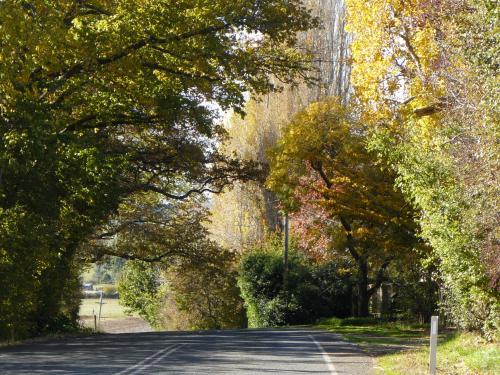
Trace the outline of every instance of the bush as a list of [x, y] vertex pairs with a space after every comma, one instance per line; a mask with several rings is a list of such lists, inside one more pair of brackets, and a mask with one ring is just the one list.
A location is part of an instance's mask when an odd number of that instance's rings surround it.
[[172, 260], [168, 266], [163, 263], [154, 264], [138, 261], [128, 261], [124, 266], [118, 288], [120, 295], [120, 303], [126, 307], [128, 312], [135, 312], [150, 323], [154, 328], [171, 330], [218, 329], [240, 328], [246, 326], [246, 322], [244, 314], [243, 302], [239, 295], [236, 278], [237, 274], [234, 268], [234, 254], [208, 242], [203, 250], [203, 257], [179, 258]]
[[304, 256], [292, 250], [289, 257], [289, 272], [284, 278], [284, 267], [281, 252], [281, 245], [279, 241], [271, 241], [266, 248], [253, 251], [243, 257], [240, 264], [239, 277], [239, 284], [247, 311], [248, 323], [250, 327], [261, 327], [311, 323], [320, 317], [335, 315], [343, 317], [349, 315], [350, 299], [348, 278], [340, 276], [338, 272], [339, 266], [333, 263], [322, 265], [315, 265]]
[[128, 261], [123, 269], [118, 287], [120, 298], [120, 302], [125, 308], [127, 313], [136, 312], [152, 326], [157, 327], [159, 323], [158, 318], [158, 314], [165, 291], [160, 282], [160, 271], [157, 266], [141, 261]]
[[168, 292], [165, 298], [161, 312], [162, 328], [170, 329], [224, 329], [241, 328], [246, 326], [246, 322], [243, 305], [236, 277], [234, 253], [211, 244], [204, 249], [204, 259], [179, 261], [178, 265], [170, 267], [163, 275], [168, 284]]

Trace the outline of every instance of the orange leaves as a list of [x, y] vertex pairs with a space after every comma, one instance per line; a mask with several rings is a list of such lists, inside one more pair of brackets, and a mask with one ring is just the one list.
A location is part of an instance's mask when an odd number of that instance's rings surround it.
[[412, 246], [413, 234], [401, 227], [412, 228], [413, 219], [400, 191], [394, 190], [394, 174], [387, 168], [381, 169], [375, 156], [365, 148], [366, 139], [363, 128], [353, 120], [352, 111], [349, 107], [343, 107], [336, 101], [331, 99], [327, 101], [313, 104], [295, 117], [285, 130], [282, 138], [271, 154], [271, 169], [267, 184], [288, 206], [296, 210], [292, 218], [304, 223], [299, 227], [302, 238], [311, 243], [302, 245], [306, 248], [310, 246], [318, 251], [318, 246], [334, 247], [340, 252], [345, 246], [345, 231], [340, 224], [340, 219], [349, 222], [352, 228], [352, 234], [360, 251], [379, 252], [395, 251], [403, 246]]

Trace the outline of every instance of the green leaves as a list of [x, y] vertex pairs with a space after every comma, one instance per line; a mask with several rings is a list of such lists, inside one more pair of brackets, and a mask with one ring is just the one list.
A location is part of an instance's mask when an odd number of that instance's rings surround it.
[[127, 262], [121, 274], [121, 278], [117, 288], [120, 295], [120, 303], [126, 307], [128, 313], [136, 312], [150, 324], [154, 327], [157, 327], [159, 323], [158, 313], [162, 302], [162, 297], [165, 293], [160, 286], [159, 275], [159, 271], [158, 267], [144, 262], [136, 261]]
[[292, 248], [289, 261], [289, 270], [285, 281], [281, 241], [272, 238], [261, 244], [262, 248], [258, 249], [253, 249], [245, 254], [240, 261], [238, 284], [247, 309], [248, 325], [253, 328], [312, 323], [320, 316], [346, 316], [350, 313], [349, 276], [342, 275], [342, 267], [346, 265], [339, 262], [331, 262], [317, 265], [303, 255]]
[[[20, 226], [25, 220], [13, 210], [20, 210], [31, 222], [31, 232], [0, 232], [0, 245], [9, 255], [26, 253], [26, 262], [40, 265], [41, 272], [31, 272], [24, 263], [12, 266], [6, 263], [1, 282], [5, 284], [21, 269], [32, 284], [23, 289], [27, 296], [41, 295], [28, 309], [17, 309], [15, 294], [7, 294], [0, 302], [0, 315], [7, 316], [18, 310], [27, 312], [22, 318], [25, 332], [33, 327], [32, 316], [57, 311], [62, 304], [37, 287], [48, 288], [53, 279], [55, 289], [65, 287], [58, 274], [72, 276], [76, 249], [117, 210], [119, 204], [132, 194], [147, 192], [162, 194], [166, 199], [181, 200], [196, 194], [219, 190], [237, 179], [247, 180], [255, 176], [256, 164], [221, 155], [216, 149], [225, 136], [219, 123], [220, 112], [209, 108], [233, 109], [242, 112], [247, 91], [263, 93], [277, 89], [270, 76], [286, 82], [301, 78], [309, 66], [308, 58], [294, 50], [294, 34], [317, 24], [298, 0], [247, 1], [162, 1], [158, 0], [138, 1], [29, 1], [6, 0], [0, 2], [0, 172], [0, 209]], [[138, 241], [133, 243], [137, 247], [126, 252], [135, 256], [157, 255], [156, 248], [140, 248]], [[6, 325], [0, 322], [0, 335], [5, 334]]]

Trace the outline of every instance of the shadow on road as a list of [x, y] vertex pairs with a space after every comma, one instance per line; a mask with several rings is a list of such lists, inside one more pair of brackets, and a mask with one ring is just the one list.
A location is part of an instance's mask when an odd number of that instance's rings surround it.
[[134, 369], [126, 371], [149, 356], [152, 364], [156, 354], [168, 345], [183, 344], [181, 348], [163, 359], [146, 368], [141, 373], [164, 374], [211, 374], [227, 373], [242, 374], [277, 373], [291, 374], [295, 373], [330, 374], [324, 358], [309, 335], [313, 335], [323, 348], [341, 364], [336, 370], [338, 374], [354, 374], [358, 372], [345, 372], [341, 368], [366, 363], [366, 358], [357, 347], [347, 343], [337, 341], [335, 336], [328, 332], [310, 329], [279, 329], [275, 330], [247, 330], [184, 332], [155, 332], [136, 334], [114, 334], [96, 335], [87, 337], [0, 349], [0, 374], [69, 374], [73, 375], [94, 374], [135, 374]]

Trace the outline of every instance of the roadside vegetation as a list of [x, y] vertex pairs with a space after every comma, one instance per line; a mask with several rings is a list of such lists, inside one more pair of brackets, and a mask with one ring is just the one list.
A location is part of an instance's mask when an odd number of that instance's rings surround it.
[[245, 305], [249, 328], [270, 327], [298, 324], [312, 323], [319, 317], [332, 315], [344, 317], [349, 316], [351, 312], [350, 308], [352, 284], [348, 281], [349, 274], [342, 271], [349, 265], [330, 262], [319, 265], [291, 246], [286, 270], [283, 261], [283, 242], [277, 238], [269, 240], [262, 248], [256, 249], [245, 254], [240, 261], [238, 282]]
[[[235, 181], [256, 178], [260, 169], [253, 163], [220, 153], [216, 146], [224, 141], [225, 132], [219, 121], [221, 109], [243, 113], [246, 93], [266, 94], [280, 89], [270, 78], [288, 83], [307, 78], [311, 57], [294, 49], [296, 33], [314, 27], [317, 22], [299, 0], [275, 0], [249, 3], [245, 0], [202, 2], [183, 0], [174, 5], [160, 1], [28, 1], [9, 0], [0, 2], [0, 197], [0, 283], [10, 287], [0, 288], [0, 337], [13, 340], [77, 326], [80, 292], [79, 277], [84, 264], [97, 261], [108, 255], [154, 262], [178, 255], [194, 257], [204, 233], [196, 221], [196, 200], [185, 210], [191, 197], [211, 191], [216, 192]], [[258, 43], [234, 37], [235, 33], [259, 35]], [[141, 246], [144, 236], [151, 238], [148, 246]]]
[[[423, 375], [428, 374], [429, 346], [429, 326], [399, 322], [390, 322], [373, 319], [346, 318], [348, 319], [329, 318], [318, 321], [315, 326], [319, 328], [326, 329], [339, 334], [345, 339], [361, 346], [367, 353], [375, 358], [376, 364], [376, 373], [387, 375], [403, 375], [408, 374]], [[500, 370], [500, 346], [496, 343], [489, 342], [476, 333], [458, 332], [454, 330], [445, 329], [438, 337], [437, 366], [438, 374], [449, 375], [491, 375], [498, 374]]]
[[106, 297], [121, 296], [119, 300], [108, 301], [111, 315], [137, 314], [155, 329], [181, 330], [281, 326], [310, 323], [327, 316], [318, 325], [335, 331], [377, 355], [380, 370], [395, 374], [426, 371], [425, 326], [434, 314], [455, 330], [444, 330], [440, 340], [440, 372], [462, 374], [497, 373], [500, 323], [499, 136], [499, 7], [492, 0], [375, 0], [328, 0], [96, 1], [3, 0], [0, 7], [0, 340], [10, 340], [81, 329], [77, 318], [94, 302], [81, 300], [86, 282], [103, 289]]
[[[497, 343], [488, 342], [478, 334], [470, 333], [450, 333], [442, 335], [438, 340], [437, 361], [437, 370], [439, 374], [448, 375], [494, 375], [500, 373], [500, 349]], [[428, 373], [428, 368], [429, 354], [428, 345], [420, 349], [392, 354], [381, 357], [378, 362], [383, 374], [393, 375], [406, 374], [420, 374], [424, 375]]]

